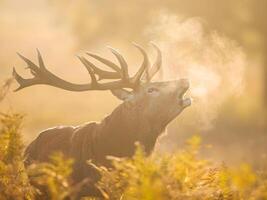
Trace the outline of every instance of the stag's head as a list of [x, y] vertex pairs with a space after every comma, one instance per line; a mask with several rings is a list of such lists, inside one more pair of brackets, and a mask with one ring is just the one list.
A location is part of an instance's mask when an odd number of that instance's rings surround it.
[[[44, 64], [42, 57], [38, 50], [38, 65], [21, 55], [19, 55], [27, 64], [34, 78], [24, 79], [18, 74], [14, 68], [13, 74], [20, 86], [15, 90], [17, 91], [30, 86], [42, 84], [48, 85], [71, 91], [107, 90], [109, 90], [118, 98], [123, 101], [125, 105], [141, 109], [144, 117], [155, 123], [160, 123], [167, 124], [173, 119], [185, 108], [191, 105], [191, 98], [185, 98], [185, 94], [189, 87], [189, 81], [186, 79], [181, 79], [172, 81], [154, 82], [151, 80], [160, 69], [162, 62], [162, 57], [161, 52], [157, 46], [153, 44], [151, 45], [157, 50], [157, 58], [153, 65], [151, 66], [147, 55], [144, 49], [135, 44], [134, 45], [142, 54], [144, 59], [141, 66], [134, 76], [130, 77], [128, 71], [128, 66], [123, 56], [117, 51], [109, 47], [109, 48], [118, 60], [119, 65], [118, 65], [111, 61], [92, 53], [87, 53], [87, 55], [108, 66], [111, 70], [109, 71], [104, 70], [97, 67], [94, 64], [84, 57], [78, 57], [79, 59], [86, 68], [90, 76], [91, 82], [87, 84], [76, 84], [68, 82], [60, 78], [48, 71]], [[110, 81], [102, 81], [107, 79]]]
[[133, 109], [138, 109], [142, 111], [142, 117], [148, 120], [154, 124], [158, 124], [162, 126], [166, 125], [172, 120], [187, 107], [191, 104], [191, 99], [184, 96], [186, 92], [189, 88], [189, 82], [186, 78], [174, 81], [158, 82], [150, 82], [141, 84], [136, 90], [129, 91], [123, 90], [117, 90], [112, 92], [119, 98], [124, 100], [124, 104], [126, 104]]

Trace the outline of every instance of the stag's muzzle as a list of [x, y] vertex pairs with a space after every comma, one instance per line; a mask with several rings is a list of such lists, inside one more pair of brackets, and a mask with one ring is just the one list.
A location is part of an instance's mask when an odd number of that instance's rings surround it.
[[187, 79], [181, 79], [179, 80], [178, 81], [178, 87], [179, 99], [183, 107], [187, 107], [191, 105], [192, 101], [192, 100], [190, 97], [186, 97], [186, 93], [190, 87], [190, 81]]

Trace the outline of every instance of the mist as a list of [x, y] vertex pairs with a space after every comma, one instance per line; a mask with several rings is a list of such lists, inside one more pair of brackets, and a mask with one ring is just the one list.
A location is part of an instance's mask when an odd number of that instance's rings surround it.
[[189, 94], [193, 99], [193, 107], [196, 118], [202, 129], [208, 129], [212, 127], [212, 123], [218, 113], [219, 108], [225, 100], [242, 93], [244, 86], [245, 69], [247, 65], [246, 56], [241, 47], [235, 42], [216, 30], [208, 31], [206, 27], [206, 23], [200, 18], [186, 18], [163, 12], [145, 29], [145, 34], [155, 43], [159, 45], [163, 53], [163, 76], [157, 78], [164, 81], [173, 79], [186, 78], [190, 79], [191, 87]]

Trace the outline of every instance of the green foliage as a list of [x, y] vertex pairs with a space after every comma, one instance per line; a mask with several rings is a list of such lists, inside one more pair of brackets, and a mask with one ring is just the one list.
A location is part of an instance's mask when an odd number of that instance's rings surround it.
[[0, 121], [0, 200], [5, 199], [13, 199], [17, 200], [24, 199], [41, 199], [39, 198], [57, 200], [63, 199], [68, 196], [75, 196], [79, 188], [75, 187], [70, 187], [69, 175], [72, 173], [72, 160], [64, 158], [62, 154], [56, 153], [51, 156], [51, 162], [34, 164], [30, 166], [26, 169], [24, 165], [24, 155], [23, 157], [24, 146], [22, 142], [21, 134], [20, 130], [23, 117], [17, 114], [1, 114]]
[[[21, 127], [23, 119], [23, 116], [18, 114], [10, 114], [0, 113], [0, 200], [10, 199], [11, 200], [30, 199], [28, 200], [37, 199], [48, 199], [46, 198], [57, 200], [63, 199], [67, 197], [74, 197], [79, 189], [77, 186], [70, 187], [70, 182], [69, 177], [72, 172], [72, 160], [64, 158], [63, 154], [56, 153], [51, 156], [51, 162], [47, 163], [37, 163], [26, 168], [24, 164], [24, 147], [21, 134]], [[13, 79], [8, 79], [0, 89], [0, 102], [4, 99], [9, 90], [12, 83]]]
[[[256, 173], [249, 165], [243, 164], [237, 168], [228, 168], [224, 165], [217, 166], [213, 163], [198, 157], [201, 140], [199, 137], [195, 136], [187, 141], [187, 147], [183, 150], [171, 155], [161, 155], [155, 154], [147, 158], [141, 146], [137, 144], [137, 149], [133, 158], [118, 159], [110, 156], [114, 169], [107, 169], [103, 167], [96, 167], [102, 175], [101, 179], [97, 184], [105, 199], [148, 200], [163, 200], [167, 199], [184, 200], [190, 199], [194, 200], [240, 200], [244, 199], [255, 200], [262, 200], [267, 199], [267, 174], [265, 170], [260, 173]], [[32, 165], [25, 169], [23, 161], [23, 145], [20, 132], [21, 124], [23, 117], [17, 114], [2, 114], [0, 120], [0, 199], [47, 199], [58, 200], [76, 196], [80, 186], [75, 185], [71, 185], [70, 175], [72, 171], [72, 167], [73, 161], [65, 158], [62, 154], [58, 153], [52, 154], [50, 163], [37, 163]]]
[[197, 158], [201, 140], [199, 137], [195, 136], [188, 141], [188, 145], [184, 150], [172, 155], [154, 155], [150, 157], [146, 157], [139, 145], [133, 159], [126, 159], [110, 158], [114, 165], [115, 169], [98, 168], [102, 175], [102, 179], [98, 184], [99, 189], [101, 190], [106, 199], [147, 200], [163, 200], [167, 199], [184, 200], [188, 199], [205, 200], [217, 200], [263, 199], [267, 199], [267, 186], [266, 174], [256, 174], [249, 166], [244, 164], [237, 168], [229, 169], [223, 165], [217, 166], [209, 161]]
[[33, 184], [34, 185], [38, 188], [45, 188], [46, 194], [46, 198], [53, 200], [60, 200], [65, 198], [68, 196], [72, 195], [73, 192], [70, 186], [70, 182], [69, 177], [72, 172], [72, 165], [73, 161], [69, 159], [64, 158], [64, 156], [60, 153], [56, 153], [52, 155], [49, 163], [44, 163], [34, 164], [30, 166], [28, 170], [28, 174]]
[[20, 133], [20, 129], [22, 120], [22, 116], [17, 114], [9, 115], [3, 113], [0, 117], [0, 199], [32, 199], [34, 195], [34, 188], [30, 185], [28, 177], [24, 166], [23, 159], [23, 145]]

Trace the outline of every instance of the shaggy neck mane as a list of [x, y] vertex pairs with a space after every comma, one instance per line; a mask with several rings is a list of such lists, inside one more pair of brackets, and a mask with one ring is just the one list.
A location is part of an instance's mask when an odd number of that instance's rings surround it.
[[[95, 133], [97, 143], [101, 150], [100, 154], [106, 155], [119, 156], [117, 157], [130, 156], [134, 154], [135, 148], [135, 143], [138, 142], [144, 147], [145, 152], [149, 154], [153, 149], [156, 142], [157, 138], [164, 128], [151, 122], [144, 114], [143, 109], [146, 105], [144, 103], [140, 104], [135, 104], [134, 106], [128, 102], [124, 102], [124, 103], [118, 106], [113, 112], [97, 125], [96, 134]], [[102, 157], [101, 155], [97, 158]]]

